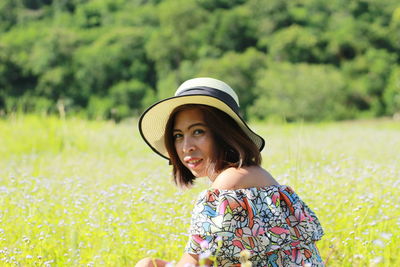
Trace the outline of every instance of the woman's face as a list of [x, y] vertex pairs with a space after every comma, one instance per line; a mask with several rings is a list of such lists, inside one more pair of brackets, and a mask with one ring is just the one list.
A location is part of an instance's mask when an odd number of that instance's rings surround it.
[[194, 109], [185, 110], [178, 113], [175, 118], [175, 123], [173, 129], [173, 137], [176, 151], [181, 161], [192, 173], [196, 177], [212, 176], [212, 174], [207, 173], [214, 147], [212, 135], [210, 130], [204, 121], [203, 115], [199, 109], [194, 108]]

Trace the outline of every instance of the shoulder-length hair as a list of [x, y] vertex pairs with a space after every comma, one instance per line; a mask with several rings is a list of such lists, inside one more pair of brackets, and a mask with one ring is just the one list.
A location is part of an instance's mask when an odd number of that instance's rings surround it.
[[173, 130], [177, 113], [192, 109], [198, 109], [203, 115], [204, 122], [211, 132], [214, 142], [215, 152], [211, 157], [211, 162], [208, 171], [212, 173], [218, 173], [229, 167], [239, 168], [245, 166], [261, 165], [261, 154], [254, 142], [250, 139], [236, 122], [236, 121], [224, 112], [216, 108], [210, 106], [197, 104], [187, 104], [178, 107], [173, 110], [167, 122], [164, 135], [164, 142], [170, 158], [170, 162], [173, 167], [173, 179], [176, 184], [183, 187], [187, 187], [193, 184], [196, 177], [192, 174], [190, 170], [184, 166], [179, 157], [176, 150], [173, 135]]

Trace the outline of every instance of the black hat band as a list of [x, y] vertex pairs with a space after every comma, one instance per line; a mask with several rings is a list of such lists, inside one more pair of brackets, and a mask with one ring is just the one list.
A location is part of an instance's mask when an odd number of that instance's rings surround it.
[[178, 93], [176, 96], [180, 96], [199, 95], [210, 96], [219, 99], [229, 106], [235, 113], [239, 114], [239, 107], [237, 103], [233, 97], [227, 93], [223, 91], [213, 88], [200, 86], [202, 87], [195, 87], [186, 89]]

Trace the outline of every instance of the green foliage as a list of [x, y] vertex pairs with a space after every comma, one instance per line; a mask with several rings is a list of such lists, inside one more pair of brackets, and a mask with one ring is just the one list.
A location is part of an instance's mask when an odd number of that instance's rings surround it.
[[248, 7], [241, 7], [243, 6], [237, 8], [228, 10], [215, 11], [215, 15], [213, 16], [205, 27], [205, 31], [199, 33], [200, 36], [204, 36], [210, 45], [222, 52], [227, 52], [232, 50], [242, 52], [249, 47], [253, 47], [257, 44], [256, 27], [252, 12]]
[[344, 119], [348, 114], [345, 104], [347, 94], [344, 79], [338, 71], [330, 66], [301, 64], [294, 65], [286, 63], [281, 63], [277, 64], [270, 64], [269, 68], [263, 72], [259, 73], [260, 78], [255, 89], [258, 96], [254, 104], [250, 109], [250, 116], [259, 119], [280, 117], [287, 121], [302, 120], [321, 120]]
[[304, 62], [314, 62], [318, 61], [319, 55], [322, 51], [319, 51], [318, 42], [318, 38], [309, 29], [296, 25], [291, 26], [278, 31], [272, 35], [267, 44], [271, 57], [276, 61]]
[[110, 88], [109, 96], [105, 97], [99, 97], [95, 95], [90, 97], [88, 105], [88, 116], [92, 119], [111, 119], [118, 121], [126, 117], [137, 116], [148, 106], [156, 100], [153, 90], [144, 83], [137, 80], [132, 80], [130, 81], [123, 81], [115, 85]]
[[387, 107], [387, 112], [389, 115], [400, 114], [400, 67], [396, 66], [391, 72], [391, 74], [388, 81], [387, 86], [384, 92], [384, 100]]
[[396, 7], [398, 8], [395, 8], [392, 14], [392, 15], [389, 27], [389, 38], [391, 41], [393, 45], [395, 50], [399, 53], [400, 53], [400, 6]]
[[334, 13], [330, 18], [329, 16], [329, 22], [328, 27], [329, 31], [326, 32], [327, 45], [326, 50], [328, 55], [335, 64], [340, 64], [344, 60], [349, 60], [353, 59], [357, 55], [361, 53], [368, 47], [368, 43], [365, 36], [359, 29], [359, 24], [356, 19], [346, 12], [344, 11]]
[[[201, 75], [219, 78], [228, 82], [239, 92], [243, 114], [263, 119], [263, 113], [258, 95], [263, 76], [256, 73], [270, 71], [285, 62], [304, 66], [311, 63], [310, 69], [315, 69], [317, 64], [334, 67], [341, 77], [347, 92], [345, 99], [336, 99], [338, 108], [345, 103], [347, 114], [343, 115], [341, 107], [330, 111], [339, 113], [319, 117], [290, 114], [291, 119], [354, 118], [360, 116], [381, 116], [394, 113], [395, 104], [389, 99], [393, 92], [392, 70], [398, 68], [400, 61], [400, 7], [397, 0], [368, 1], [362, 0], [347, 1], [343, 0], [332, 1], [310, 0], [301, 1], [283, 0], [212, 0], [9, 0], [1, 0], [0, 5], [0, 113], [18, 111], [33, 111], [37, 108], [52, 113], [60, 113], [57, 104], [66, 100], [68, 113], [86, 113], [89, 118], [111, 118], [119, 120], [126, 116], [136, 116], [152, 99], [168, 97], [173, 94], [177, 85], [186, 79]], [[143, 99], [119, 103], [120, 90], [129, 97], [136, 91]], [[293, 87], [292, 80], [283, 76], [281, 88]], [[145, 95], [140, 89], [119, 89], [134, 81], [141, 86], [132, 85], [128, 88], [144, 88], [148, 91]], [[35, 101], [44, 103], [36, 106]]]
[[221, 59], [209, 59], [201, 61], [197, 64], [198, 72], [196, 76], [209, 76], [219, 78], [219, 79], [229, 81], [229, 83], [235, 90], [239, 96], [240, 106], [244, 116], [247, 117], [247, 111], [257, 97], [257, 92], [253, 89], [257, 80], [257, 76], [256, 75], [258, 71], [263, 69], [266, 65], [266, 57], [263, 53], [251, 48], [242, 53], [230, 52], [225, 54]]
[[110, 97], [113, 103], [117, 110], [114, 115], [118, 119], [133, 115], [137, 116], [147, 107], [152, 104], [155, 100], [155, 96], [153, 90], [144, 83], [140, 81], [136, 80], [132, 80], [126, 82], [124, 81], [117, 84], [110, 89]]
[[45, 115], [55, 111], [55, 105], [50, 99], [43, 97], [38, 96], [34, 96], [27, 94], [17, 97], [7, 96], [4, 100], [4, 108], [6, 113], [36, 113]]
[[197, 4], [201, 7], [211, 11], [217, 9], [229, 9], [241, 4], [242, 4], [247, 1], [245, 0], [196, 0]]
[[5, 31], [9, 29], [15, 24], [17, 23], [17, 16], [18, 16], [17, 12], [18, 2], [14, 0], [2, 0], [4, 1], [0, 1], [0, 32]]
[[177, 71], [171, 71], [161, 79], [158, 80], [157, 85], [157, 97], [158, 99], [162, 99], [173, 96], [175, 92], [177, 87], [178, 87], [181, 80], [182, 79], [178, 79], [178, 76]]
[[90, 28], [103, 26], [114, 25], [114, 16], [113, 14], [118, 12], [123, 6], [125, 0], [93, 0], [86, 3], [87, 4], [78, 5], [76, 6], [75, 15], [76, 22], [78, 27], [85, 28]]
[[179, 68], [179, 66], [184, 59], [194, 59], [198, 49], [201, 44], [198, 40], [198, 33], [196, 30], [196, 26], [207, 20], [206, 13], [198, 8], [193, 0], [175, 0], [171, 1], [165, 1], [156, 8], [159, 15], [160, 25], [153, 33], [146, 46], [146, 51], [150, 59], [154, 60], [157, 66], [157, 70], [161, 76], [165, 74], [165, 72]]
[[106, 119], [111, 117], [111, 111], [113, 107], [113, 104], [111, 99], [107, 97], [99, 97], [95, 95], [91, 95], [93, 96], [90, 96], [87, 108], [87, 114], [89, 119], [98, 119], [96, 120], [102, 119]]
[[75, 76], [77, 88], [80, 88], [75, 93], [80, 95], [74, 95], [84, 99], [88, 98], [92, 93], [101, 96], [106, 96], [110, 87], [122, 80], [127, 80], [133, 78], [145, 82], [149, 82], [148, 78], [149, 64], [145, 64], [147, 60], [144, 51], [144, 36], [141, 29], [131, 28], [119, 28], [117, 29], [111, 29], [90, 45], [81, 48], [75, 54]]
[[389, 53], [385, 50], [368, 49], [365, 54], [356, 58], [352, 61], [347, 62], [343, 64], [343, 72], [347, 75], [348, 83], [350, 87], [351, 101], [359, 110], [367, 111], [373, 115], [371, 116], [382, 115], [384, 112], [384, 107], [383, 98], [382, 98], [391, 70], [396, 65], [397, 55]]

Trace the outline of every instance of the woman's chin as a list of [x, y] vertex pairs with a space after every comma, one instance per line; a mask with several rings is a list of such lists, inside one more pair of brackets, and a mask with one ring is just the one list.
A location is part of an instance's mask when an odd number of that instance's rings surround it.
[[194, 171], [191, 171], [193, 175], [197, 178], [207, 177], [206, 176], [208, 175]]

